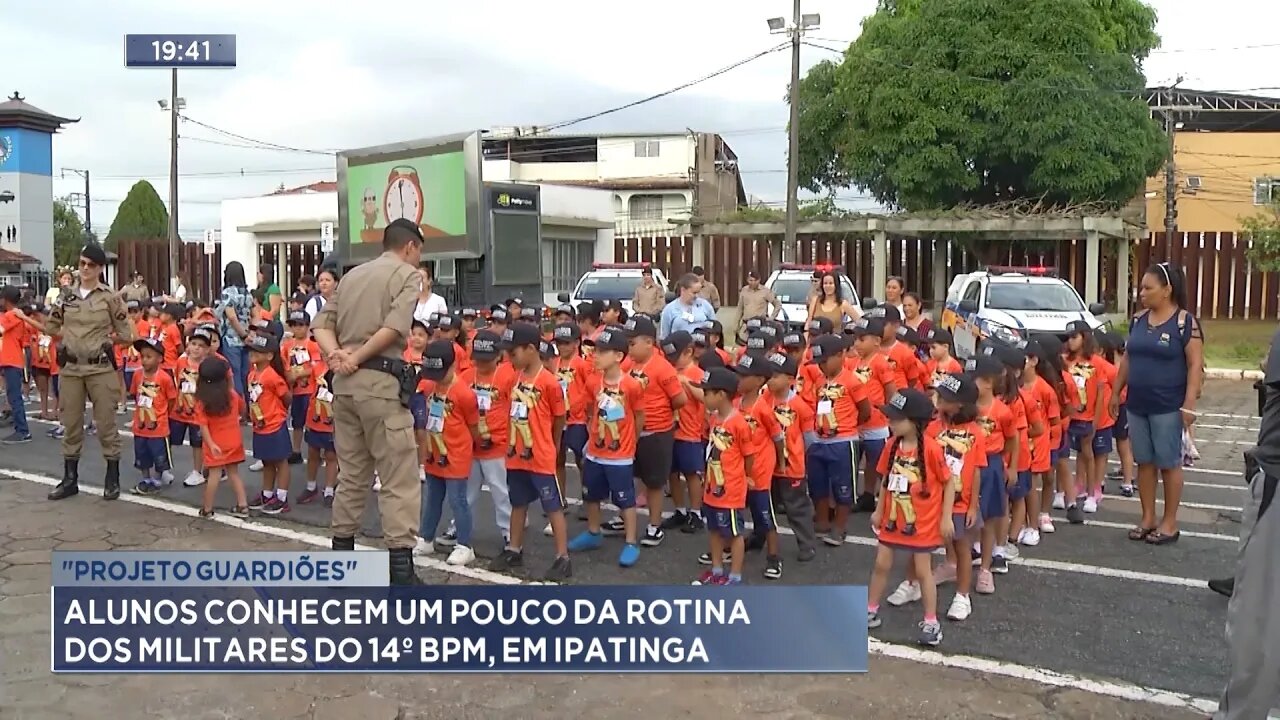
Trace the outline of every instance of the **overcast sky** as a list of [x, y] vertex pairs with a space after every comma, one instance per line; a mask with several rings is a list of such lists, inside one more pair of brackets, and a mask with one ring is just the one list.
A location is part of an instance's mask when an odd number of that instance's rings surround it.
[[[782, 41], [768, 33], [765, 18], [791, 12], [786, 0], [649, 0], [643, 3], [604, 3], [590, 0], [380, 3], [321, 0], [222, 0], [206, 3], [153, 0], [56, 0], [7, 4], [0, 58], [5, 96], [18, 89], [33, 104], [55, 114], [83, 118], [54, 139], [55, 196], [83, 189], [75, 176], [57, 179], [58, 167], [87, 168], [93, 173], [93, 228], [104, 235], [118, 202], [137, 179], [147, 178], [167, 200], [168, 118], [155, 103], [169, 94], [169, 71], [123, 68], [124, 33], [236, 33], [239, 67], [229, 70], [193, 70], [180, 74], [180, 91], [192, 119], [243, 136], [314, 151], [351, 148], [493, 126], [548, 124], [621, 104], [688, 82]], [[785, 197], [785, 95], [790, 54], [778, 51], [706, 83], [645, 105], [575, 127], [585, 131], [720, 131], [739, 156], [747, 192], [773, 202]], [[1245, 48], [1272, 42], [1280, 9], [1263, 0], [1155, 0], [1163, 46], [1147, 63], [1148, 82], [1162, 85], [1183, 74], [1184, 88], [1239, 89], [1279, 85], [1280, 47]], [[334, 177], [333, 158], [322, 154], [267, 151], [207, 142], [240, 142], [188, 122], [181, 127], [181, 180], [180, 227], [188, 238], [218, 224], [218, 201]], [[810, 35], [814, 42], [840, 48], [858, 36], [860, 20], [875, 8], [875, 0], [805, 0], [804, 11], [822, 13], [822, 27]], [[803, 48], [805, 67], [830, 55], [820, 49]]]

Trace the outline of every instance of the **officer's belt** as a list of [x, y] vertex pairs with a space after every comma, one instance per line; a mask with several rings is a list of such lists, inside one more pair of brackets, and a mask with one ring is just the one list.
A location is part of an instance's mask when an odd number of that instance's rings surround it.
[[358, 368], [386, 373], [396, 377], [401, 377], [405, 372], [408, 364], [402, 360], [383, 357], [377, 357], [358, 364]]
[[110, 364], [111, 360], [107, 355], [100, 353], [94, 356], [86, 358], [80, 358], [68, 349], [65, 353], [66, 357], [66, 362], [62, 364], [72, 365], [77, 364], [100, 365]]

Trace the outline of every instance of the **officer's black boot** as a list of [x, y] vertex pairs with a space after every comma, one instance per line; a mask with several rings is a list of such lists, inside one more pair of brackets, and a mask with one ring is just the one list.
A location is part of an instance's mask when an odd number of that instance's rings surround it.
[[405, 586], [424, 585], [423, 581], [417, 576], [413, 561], [412, 548], [396, 548], [388, 550], [390, 562], [390, 584], [394, 586]]
[[331, 549], [335, 551], [355, 551], [355, 541], [354, 537], [333, 537], [331, 541]]
[[57, 486], [47, 494], [48, 500], [61, 500], [78, 494], [78, 457], [64, 457], [64, 476]]
[[118, 499], [120, 492], [119, 458], [105, 460], [107, 465], [104, 486], [103, 496], [104, 500], [114, 500]]

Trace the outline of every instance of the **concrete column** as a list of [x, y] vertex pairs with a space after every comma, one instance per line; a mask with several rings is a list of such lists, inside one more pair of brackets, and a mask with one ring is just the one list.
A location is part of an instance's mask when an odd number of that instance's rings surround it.
[[1122, 319], [1127, 318], [1131, 315], [1131, 311], [1133, 295], [1133, 287], [1130, 275], [1130, 252], [1132, 245], [1132, 240], [1128, 235], [1117, 240], [1116, 284], [1118, 305], [1117, 312]]
[[1085, 298], [1086, 304], [1100, 302], [1099, 278], [1100, 268], [1100, 239], [1098, 231], [1089, 229], [1086, 233]]
[[888, 278], [888, 256], [887, 233], [882, 230], [876, 230], [874, 234], [872, 259], [873, 271], [873, 288], [861, 288], [863, 295], [870, 297], [877, 297], [882, 294]]
[[934, 239], [931, 271], [933, 278], [932, 297], [935, 308], [941, 308], [945, 304], [947, 291], [950, 285], [951, 279], [947, 262], [947, 255], [945, 251], [948, 246], [946, 242]]

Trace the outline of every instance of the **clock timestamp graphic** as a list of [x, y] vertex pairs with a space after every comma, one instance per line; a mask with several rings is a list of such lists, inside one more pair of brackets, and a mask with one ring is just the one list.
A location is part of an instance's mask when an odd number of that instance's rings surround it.
[[215, 68], [234, 68], [236, 64], [236, 36], [232, 34], [130, 34], [125, 36], [125, 66], [132, 68], [173, 68], [192, 67]]

